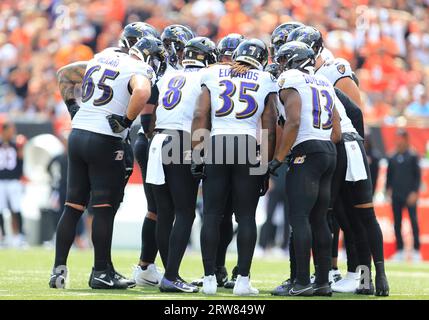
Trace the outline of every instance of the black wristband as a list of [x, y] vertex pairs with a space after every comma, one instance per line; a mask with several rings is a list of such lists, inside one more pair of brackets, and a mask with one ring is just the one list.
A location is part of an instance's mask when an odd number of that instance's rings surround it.
[[71, 118], [73, 120], [74, 117], [79, 110], [80, 108], [81, 107], [77, 104], [76, 99], [72, 98], [65, 101], [65, 103], [66, 105]]
[[71, 107], [77, 104], [76, 99], [72, 98], [67, 100], [66, 99], [65, 103], [68, 108], [69, 110], [70, 108]]
[[143, 114], [145, 115], [141, 115], [140, 118], [141, 125], [145, 133], [149, 132], [149, 129], [152, 117], [152, 114]]
[[124, 119], [124, 124], [125, 124], [127, 128], [130, 128], [134, 121], [135, 120], [130, 120], [125, 114]]
[[275, 158], [271, 161], [271, 162], [274, 167], [277, 168], [281, 166], [283, 162]]

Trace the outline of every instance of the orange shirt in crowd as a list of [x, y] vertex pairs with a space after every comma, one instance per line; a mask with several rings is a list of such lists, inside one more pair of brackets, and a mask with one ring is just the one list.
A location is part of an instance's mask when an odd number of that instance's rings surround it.
[[57, 69], [63, 66], [73, 62], [85, 60], [90, 60], [94, 54], [91, 48], [85, 45], [81, 44], [75, 45], [67, 45], [59, 49], [55, 56], [55, 66]]
[[16, 27], [11, 33], [9, 37], [9, 41], [14, 45], [19, 48], [21, 46], [29, 46], [31, 38], [30, 37], [25, 31], [22, 27]]
[[389, 86], [389, 82], [398, 70], [398, 68], [395, 64], [395, 60], [392, 56], [385, 54], [378, 54], [374, 55], [364, 63], [363, 68], [369, 71], [369, 77], [368, 90], [372, 92], [381, 92], [385, 90]]
[[240, 5], [237, 1], [233, 0], [229, 0], [225, 3], [225, 7], [227, 12], [221, 19], [219, 25], [218, 38], [221, 38], [225, 36], [230, 33], [240, 33], [240, 26], [251, 20], [248, 16], [241, 11]]
[[362, 52], [365, 56], [369, 57], [375, 54], [376, 54], [382, 49], [387, 53], [391, 55], [391, 56], [395, 56], [398, 55], [399, 51], [397, 44], [392, 38], [388, 37], [383, 37], [380, 41], [374, 42], [367, 42], [362, 50]]
[[353, 67], [355, 56], [354, 52], [349, 48], [345, 46], [343, 46], [332, 51], [333, 53], [336, 58], [342, 58], [346, 60], [352, 64], [352, 68]]
[[373, 105], [374, 113], [374, 115], [376, 119], [383, 119], [390, 114], [392, 107], [391, 105], [383, 101], [380, 101]]
[[109, 0], [107, 6], [109, 9], [108, 14], [107, 12], [107, 17], [106, 21], [117, 21], [121, 22], [125, 19], [126, 11], [126, 5], [125, 0]]
[[303, 0], [299, 1], [289, 0], [284, 0], [283, 3], [288, 5], [288, 6], [292, 5], [292, 15], [294, 18], [293, 20], [301, 21], [305, 21], [311, 19], [312, 15], [317, 14], [323, 14], [325, 8], [330, 4], [331, 0]]

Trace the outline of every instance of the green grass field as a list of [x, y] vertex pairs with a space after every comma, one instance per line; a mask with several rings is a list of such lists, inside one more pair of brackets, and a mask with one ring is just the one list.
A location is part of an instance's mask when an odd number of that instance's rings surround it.
[[[27, 250], [0, 249], [0, 299], [132, 299], [142, 300], [157, 299], [239, 299], [232, 295], [232, 290], [220, 289], [217, 295], [209, 298], [200, 293], [196, 294], [162, 294], [157, 288], [141, 287], [122, 291], [114, 290], [92, 290], [87, 286], [88, 277], [92, 263], [92, 251], [72, 251], [69, 261], [69, 271], [70, 277], [69, 288], [65, 290], [54, 290], [48, 288], [48, 281], [53, 259], [53, 250], [39, 249], [32, 248]], [[391, 294], [389, 298], [380, 298], [354, 295], [350, 294], [336, 294], [330, 299], [429, 299], [429, 264], [425, 263], [413, 265], [393, 263], [388, 263], [387, 268], [391, 289]], [[286, 259], [275, 258], [271, 259], [264, 258], [254, 260], [252, 267], [252, 284], [260, 290], [260, 296], [248, 299], [279, 299], [271, 296], [268, 292], [285, 279], [288, 269], [288, 264]], [[181, 275], [189, 281], [202, 275], [202, 265], [200, 256], [196, 254], [190, 254], [185, 256], [181, 269]], [[113, 256], [117, 270], [127, 276], [131, 274], [132, 265], [136, 262], [137, 252], [125, 251], [114, 251]], [[236, 257], [229, 254], [227, 264], [228, 270], [232, 269]]]

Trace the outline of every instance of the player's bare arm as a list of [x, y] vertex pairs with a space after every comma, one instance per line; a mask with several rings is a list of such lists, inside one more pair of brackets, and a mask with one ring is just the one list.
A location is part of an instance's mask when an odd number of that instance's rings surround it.
[[280, 144], [277, 149], [274, 158], [282, 162], [286, 157], [291, 149], [297, 137], [300, 124], [301, 106], [301, 98], [299, 94], [296, 90], [292, 89], [284, 89], [280, 91], [280, 98], [284, 104], [286, 115], [286, 119], [281, 137]]
[[342, 91], [362, 109], [362, 102], [359, 88], [352, 78], [348, 77], [344, 77], [337, 81], [336, 85], [335, 83], [335, 87], [336, 87]]
[[[195, 108], [192, 124], [192, 137], [194, 134], [194, 132], [200, 129], [210, 129], [210, 114], [211, 106], [210, 93], [207, 87], [203, 86], [202, 91], [200, 95], [198, 100], [196, 110]], [[192, 141], [192, 148], [196, 147], [201, 141]]]
[[71, 99], [76, 99], [75, 94], [75, 86], [81, 84], [86, 71], [87, 63], [86, 61], [80, 61], [78, 62], [72, 63], [61, 68], [57, 72], [57, 78], [59, 85], [61, 95], [63, 100], [67, 101]]
[[114, 133], [119, 133], [131, 127], [132, 124], [137, 117], [141, 112], [149, 98], [151, 93], [151, 84], [148, 78], [144, 76], [140, 75], [133, 75], [130, 79], [129, 86], [132, 91], [127, 110], [124, 116], [113, 114], [107, 117], [109, 124]]
[[331, 141], [336, 144], [337, 143], [341, 141], [342, 134], [340, 120], [340, 116], [335, 106], [333, 109], [333, 116], [332, 121], [333, 125], [331, 135]]
[[134, 75], [130, 80], [130, 87], [132, 90], [131, 96], [127, 110], [127, 114], [126, 115], [128, 119], [132, 120], [136, 119], [138, 115], [142, 112], [143, 108], [146, 104], [146, 103], [150, 96], [151, 92], [151, 84], [148, 78], [144, 76], [140, 75]]

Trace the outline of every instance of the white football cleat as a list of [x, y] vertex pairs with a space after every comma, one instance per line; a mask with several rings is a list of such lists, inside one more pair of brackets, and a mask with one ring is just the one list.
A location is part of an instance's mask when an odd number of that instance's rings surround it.
[[413, 250], [412, 255], [412, 262], [417, 263], [422, 261], [421, 255], [419, 250]]
[[202, 292], [207, 295], [212, 295], [216, 294], [217, 290], [217, 280], [215, 275], [211, 275], [207, 276], [204, 276], [203, 281]]
[[24, 235], [23, 234], [19, 234], [17, 235], [13, 235], [10, 240], [11, 247], [19, 249], [26, 249], [28, 248], [28, 244]]
[[135, 266], [133, 272], [133, 278], [137, 285], [140, 286], [152, 286], [159, 287], [161, 283], [162, 277], [163, 279], [163, 274], [159, 272], [155, 264], [149, 264], [145, 270], [144, 270], [139, 266]]
[[328, 275], [329, 283], [331, 284], [335, 283], [341, 280], [342, 279], [340, 270], [338, 269], [331, 269], [329, 272], [329, 277]]
[[7, 242], [5, 238], [6, 237], [0, 236], [0, 248], [6, 248], [7, 246]]
[[341, 293], [355, 293], [356, 290], [359, 286], [360, 279], [360, 275], [359, 273], [347, 272], [346, 276], [340, 280], [332, 283], [331, 287], [334, 292]]
[[406, 259], [404, 250], [399, 250], [392, 256], [391, 260], [395, 262], [404, 262]]
[[233, 293], [234, 295], [243, 296], [257, 295], [259, 294], [259, 290], [251, 286], [250, 280], [249, 276], [245, 277], [238, 275], [235, 285], [233, 289]]

